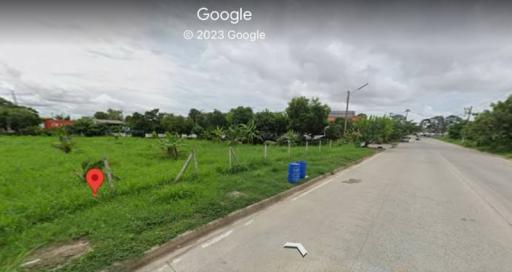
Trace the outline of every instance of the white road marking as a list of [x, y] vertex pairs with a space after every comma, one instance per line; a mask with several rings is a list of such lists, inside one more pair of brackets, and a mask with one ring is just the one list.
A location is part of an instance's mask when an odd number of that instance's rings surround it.
[[244, 226], [247, 226], [253, 223], [254, 219], [252, 219], [250, 220], [245, 223], [244, 222]]
[[356, 169], [365, 164], [373, 160], [385, 152], [386, 151], [382, 151], [378, 153], [367, 159], [366, 159], [359, 163], [348, 168], [342, 171], [345, 172], [351, 169]]
[[294, 201], [310, 193], [315, 190], [320, 188], [331, 182], [336, 178], [338, 178], [342, 177], [350, 170], [356, 169], [362, 165], [367, 163], [373, 160], [384, 152], [380, 152], [380, 153], [373, 155], [372, 157], [365, 160], [344, 170], [340, 172], [335, 174], [335, 175], [325, 182], [301, 194], [291, 199], [293, 201]]
[[40, 259], [35, 259], [31, 261], [29, 261], [20, 265], [22, 267], [28, 266], [39, 262], [42, 260]]
[[293, 198], [292, 197], [292, 201], [294, 201], [320, 188], [333, 181], [333, 179], [331, 178], [329, 179], [323, 183], [319, 185], [318, 185], [311, 189]]
[[303, 257], [308, 253], [307, 251], [301, 243], [298, 243], [288, 242], [284, 244], [285, 249], [286, 248], [297, 248], [300, 253], [302, 256]]
[[226, 232], [206, 242], [201, 245], [203, 249], [204, 248], [205, 248], [215, 243], [216, 243], [230, 235], [233, 231], [234, 230], [230, 230]]
[[172, 267], [168, 264], [166, 263], [165, 265], [160, 267], [157, 271], [158, 272], [167, 272], [171, 269], [172, 271]]

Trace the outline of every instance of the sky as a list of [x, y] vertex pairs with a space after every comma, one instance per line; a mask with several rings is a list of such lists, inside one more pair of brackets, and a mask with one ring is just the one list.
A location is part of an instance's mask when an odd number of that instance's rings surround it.
[[[347, 90], [353, 90], [366, 83], [367, 87], [351, 95], [350, 110], [378, 115], [403, 113], [410, 108], [409, 117], [417, 121], [436, 115], [463, 115], [465, 107], [473, 106], [476, 112], [486, 109], [491, 102], [504, 99], [512, 93], [512, 3], [487, 1], [413, 1], [343, 1], [329, 2], [307, 1], [199, 1], [182, 1], [48, 2], [44, 4], [24, 2], [18, 5], [0, 4], [0, 96], [12, 101], [12, 91], [16, 94], [18, 103], [38, 110], [42, 116], [65, 114], [76, 118], [109, 108], [120, 109], [126, 114], [158, 108], [162, 111], [186, 115], [191, 107], [207, 112], [216, 109], [226, 111], [239, 105], [252, 107], [256, 111], [264, 110], [283, 111], [291, 98], [296, 96], [317, 97], [334, 110], [344, 110]], [[198, 31], [214, 31], [265, 32], [265, 40], [197, 40]], [[234, 24], [228, 21], [199, 20], [196, 12], [202, 7], [219, 11], [251, 11], [251, 19]], [[184, 38], [184, 30], [191, 30], [196, 38], [189, 40]]]

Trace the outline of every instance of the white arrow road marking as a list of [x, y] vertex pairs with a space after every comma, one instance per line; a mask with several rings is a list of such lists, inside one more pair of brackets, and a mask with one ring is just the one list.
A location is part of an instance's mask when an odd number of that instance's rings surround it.
[[308, 253], [307, 251], [301, 243], [298, 243], [288, 242], [284, 244], [285, 249], [286, 248], [297, 248], [300, 253], [302, 256], [303, 258]]

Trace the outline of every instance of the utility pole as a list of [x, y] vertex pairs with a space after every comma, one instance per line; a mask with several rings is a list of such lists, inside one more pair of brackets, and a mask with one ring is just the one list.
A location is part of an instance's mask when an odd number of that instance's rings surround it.
[[16, 95], [14, 90], [11, 90], [12, 100], [13, 98], [13, 103], [16, 105], [18, 105]]
[[343, 135], [345, 138], [346, 134], [348, 118], [349, 100], [350, 100], [350, 90], [347, 90], [346, 107], [344, 121], [344, 126]]
[[[346, 105], [344, 125], [343, 136], [346, 136], [347, 127], [348, 119], [348, 113], [350, 97], [351, 91], [349, 90], [348, 89], [347, 94]], [[364, 87], [368, 86], [368, 83], [366, 83], [355, 90], [353, 91], [354, 93], [359, 90], [363, 89]]]
[[405, 121], [407, 121], [408, 114], [411, 110], [410, 109], [406, 109], [405, 112]]
[[[464, 108], [465, 115], [466, 113], [467, 115], [466, 124], [470, 121], [471, 113], [472, 115], [472, 110], [473, 106], [468, 107], [470, 108]], [[463, 128], [461, 132], [462, 136], [462, 142], [464, 145], [465, 139], [465, 135], [464, 130]]]
[[467, 120], [465, 121], [469, 122], [470, 120], [470, 119], [472, 112], [472, 108], [474, 107], [470, 106], [469, 108], [464, 108], [465, 114], [467, 114]]

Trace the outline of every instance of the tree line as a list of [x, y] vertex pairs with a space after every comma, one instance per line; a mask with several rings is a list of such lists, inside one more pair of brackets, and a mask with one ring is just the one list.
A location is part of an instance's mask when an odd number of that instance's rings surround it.
[[[261, 143], [267, 141], [273, 141], [281, 143], [301, 143], [305, 141], [325, 138], [331, 140], [335, 140], [343, 138], [348, 141], [363, 142], [365, 146], [370, 143], [380, 143], [398, 140], [402, 137], [417, 130], [417, 125], [401, 115], [377, 117], [360, 114], [353, 119], [348, 119], [348, 128], [345, 136], [343, 130], [344, 118], [337, 118], [334, 122], [328, 123], [328, 117], [330, 110], [328, 105], [321, 103], [318, 98], [307, 98], [302, 96], [291, 99], [284, 111], [278, 112], [267, 110], [256, 112], [250, 107], [239, 106], [224, 112], [216, 109], [210, 112], [203, 112], [195, 108], [190, 109], [187, 115], [182, 115], [163, 112], [158, 109], [149, 110], [142, 113], [136, 112], [125, 117], [122, 111], [113, 109], [97, 112], [91, 116], [82, 117], [74, 121], [73, 125], [65, 127], [66, 133], [88, 136], [97, 136], [106, 135], [116, 132], [125, 132], [135, 136], [143, 137], [147, 134], [157, 134], [170, 133], [177, 136], [194, 134], [199, 138], [220, 141], [228, 141], [246, 143]], [[12, 103], [2, 99], [2, 104], [8, 104], [9, 112], [3, 115], [3, 106], [0, 105], [0, 131], [7, 131], [6, 120], [9, 120], [10, 129], [19, 134], [52, 134], [55, 130], [42, 130], [36, 127], [41, 121], [36, 111], [22, 106], [19, 110], [23, 112], [23, 120], [16, 119]], [[112, 120], [123, 121], [123, 125], [113, 126], [101, 122], [97, 120]], [[58, 116], [62, 119], [69, 119], [69, 116]]]
[[473, 145], [485, 149], [498, 152], [508, 152], [512, 151], [512, 96], [510, 96], [504, 101], [500, 101], [491, 104], [491, 109], [475, 114], [474, 120], [470, 120], [470, 116], [465, 119], [455, 115], [451, 115], [446, 117], [438, 116], [423, 120], [420, 124], [424, 131], [433, 133], [446, 134], [449, 138], [457, 140], [463, 140], [466, 145]]

